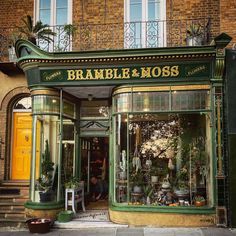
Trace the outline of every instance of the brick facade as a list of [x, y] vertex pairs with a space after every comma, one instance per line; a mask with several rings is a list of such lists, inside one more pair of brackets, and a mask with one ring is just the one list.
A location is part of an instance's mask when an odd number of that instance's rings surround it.
[[230, 44], [229, 47], [233, 46], [234, 43], [236, 43], [236, 1], [234, 0], [221, 0], [220, 5], [220, 32], [224, 32], [230, 35], [233, 39]]

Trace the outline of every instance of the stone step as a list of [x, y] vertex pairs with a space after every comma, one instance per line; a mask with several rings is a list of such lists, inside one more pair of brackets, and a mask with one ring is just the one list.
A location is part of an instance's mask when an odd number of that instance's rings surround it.
[[9, 219], [7, 220], [16, 219], [14, 220], [19, 219], [23, 220], [27, 219], [25, 217], [25, 213], [23, 212], [16, 212], [18, 213], [9, 211], [8, 212], [4, 212], [0, 211], [0, 218], [3, 219]]
[[3, 181], [1, 182], [1, 186], [10, 186], [15, 187], [13, 186], [17, 187], [21, 187], [19, 186], [24, 187], [29, 187], [30, 184], [29, 181], [19, 181], [9, 180], [7, 181]]
[[29, 200], [29, 197], [25, 195], [0, 195], [0, 202], [5, 203], [12, 203], [10, 202], [22, 203], [27, 202], [25, 201]]
[[23, 204], [21, 205], [0, 205], [0, 213], [1, 211], [8, 212], [6, 211], [19, 212], [24, 212], [25, 209]]

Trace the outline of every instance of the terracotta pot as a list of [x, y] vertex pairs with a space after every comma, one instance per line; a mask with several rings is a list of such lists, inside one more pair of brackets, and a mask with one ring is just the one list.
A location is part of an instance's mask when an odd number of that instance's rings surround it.
[[198, 207], [204, 206], [206, 203], [205, 201], [195, 201], [195, 206]]

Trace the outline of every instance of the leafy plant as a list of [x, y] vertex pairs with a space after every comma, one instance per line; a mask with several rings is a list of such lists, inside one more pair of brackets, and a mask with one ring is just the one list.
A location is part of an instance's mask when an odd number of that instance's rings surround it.
[[195, 37], [202, 36], [204, 32], [203, 33], [203, 28], [201, 24], [200, 23], [198, 24], [194, 24], [194, 23], [190, 25], [188, 30], [187, 31], [187, 36], [190, 37]]
[[198, 195], [196, 196], [195, 196], [194, 200], [200, 202], [205, 202], [205, 198], [202, 196]]
[[78, 178], [74, 176], [70, 178], [68, 182], [65, 183], [65, 188], [71, 189], [72, 187], [72, 189], [78, 187], [79, 186], [79, 182], [80, 182]]
[[41, 176], [38, 181], [40, 189], [44, 190], [46, 192], [50, 190], [52, 186], [52, 180], [53, 178], [52, 173], [54, 170], [54, 164], [51, 160], [49, 148], [49, 144], [47, 139], [45, 142], [45, 150], [44, 154], [42, 154], [41, 172]]
[[54, 40], [50, 37], [52, 36], [56, 36], [56, 33], [54, 32], [50, 29], [48, 24], [43, 24], [42, 21], [37, 21], [35, 25], [33, 23], [32, 17], [29, 15], [28, 15], [24, 18], [22, 18], [22, 21], [23, 25], [19, 27], [18, 28], [19, 34], [20, 32], [19, 38], [25, 38], [32, 42], [32, 43], [36, 45], [37, 43], [37, 38], [38, 40], [40, 39], [44, 40], [49, 43], [50, 42], [51, 42]]

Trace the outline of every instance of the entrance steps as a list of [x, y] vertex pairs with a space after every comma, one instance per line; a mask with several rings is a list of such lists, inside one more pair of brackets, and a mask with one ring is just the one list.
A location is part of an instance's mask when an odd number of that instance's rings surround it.
[[4, 181], [0, 183], [0, 226], [16, 226], [18, 227], [24, 224], [25, 220], [26, 220], [25, 215], [25, 211], [24, 204], [29, 198], [29, 181], [14, 181], [10, 180], [12, 181]]

